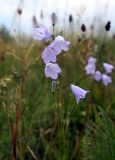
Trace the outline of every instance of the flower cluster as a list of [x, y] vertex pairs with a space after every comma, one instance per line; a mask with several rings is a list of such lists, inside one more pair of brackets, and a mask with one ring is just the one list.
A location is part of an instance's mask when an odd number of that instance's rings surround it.
[[[69, 41], [65, 41], [65, 39], [61, 36], [57, 36], [53, 42], [45, 48], [42, 54], [42, 56], [41, 56], [46, 66], [45, 67], [45, 73], [46, 77], [49, 77], [53, 79], [57, 79], [58, 78], [58, 74], [61, 72], [61, 68], [59, 66], [56, 62], [56, 58], [58, 54], [59, 55], [62, 51], [67, 51], [69, 50], [69, 46], [70, 42]], [[34, 28], [34, 33], [33, 38], [36, 40], [47, 40], [51, 38], [52, 37], [51, 33], [43, 26], [41, 24], [38, 28]]]
[[[96, 70], [96, 58], [92, 57], [89, 57], [88, 62], [88, 63], [85, 67], [86, 74], [88, 75], [92, 75], [94, 79], [95, 79], [98, 83], [101, 79], [103, 83], [106, 87], [109, 83], [112, 83], [112, 79], [109, 75], [105, 74], [102, 74], [100, 71]], [[112, 71], [114, 68], [114, 66], [110, 64], [106, 63], [103, 63], [103, 67], [107, 74], [108, 73], [112, 73]]]
[[[56, 81], [55, 81], [58, 77], [58, 75], [61, 71], [61, 69], [57, 63], [56, 64], [57, 55], [58, 55], [63, 51], [67, 51], [69, 50], [69, 46], [70, 42], [65, 40], [64, 37], [60, 36], [57, 36], [53, 41], [53, 42], [46, 47], [45, 47], [44, 51], [43, 51], [41, 56], [45, 64], [45, 73], [46, 77], [50, 77], [53, 81], [53, 83], [54, 81], [56, 86]], [[44, 26], [40, 25], [39, 27], [35, 28], [34, 27], [34, 32], [33, 39], [40, 41], [41, 40], [49, 40], [52, 36], [51, 34]], [[71, 90], [74, 95], [76, 99], [77, 103], [79, 103], [80, 99], [85, 98], [86, 93], [89, 92], [84, 90], [79, 87], [72, 84], [69, 86], [71, 86]], [[53, 92], [54, 90], [54, 84], [53, 86]]]

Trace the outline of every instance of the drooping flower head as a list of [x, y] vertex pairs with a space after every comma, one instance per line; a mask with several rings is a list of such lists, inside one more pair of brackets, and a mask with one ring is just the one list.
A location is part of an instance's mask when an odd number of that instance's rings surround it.
[[94, 79], [97, 81], [100, 81], [102, 77], [102, 75], [100, 71], [96, 71], [94, 75]]
[[94, 75], [96, 68], [95, 64], [87, 64], [85, 67], [86, 74], [89, 75], [91, 74]]
[[114, 66], [110, 64], [107, 63], [103, 63], [103, 66], [106, 72], [108, 73], [112, 73], [112, 71], [114, 68]]
[[42, 59], [43, 59], [45, 64], [48, 64], [50, 62], [56, 62], [56, 52], [54, 48], [53, 49], [52, 45], [48, 45], [50, 46], [47, 46], [44, 50], [42, 54]]
[[86, 94], [90, 91], [87, 91], [75, 85], [71, 84], [71, 90], [75, 97], [78, 104], [80, 102], [80, 98], [81, 99], [85, 98]]
[[96, 59], [92, 57], [89, 57], [88, 62], [88, 63], [85, 67], [86, 74], [89, 75], [91, 74], [94, 75], [96, 68]]
[[109, 76], [105, 74], [102, 74], [102, 81], [105, 86], [108, 86], [109, 83], [112, 83], [112, 78]]
[[89, 57], [88, 60], [88, 64], [95, 64], [96, 62], [96, 58], [92, 57]]
[[51, 38], [51, 33], [47, 30], [48, 29], [43, 26], [43, 25], [39, 25], [41, 26], [34, 28], [34, 29], [33, 33], [34, 31], [33, 35], [33, 39], [38, 40], [46, 40], [50, 38]]
[[47, 65], [46, 63], [45, 72], [46, 77], [51, 77], [53, 79], [57, 79], [58, 77], [58, 75], [61, 71], [61, 69], [56, 62], [54, 65], [53, 63], [48, 63]]
[[70, 42], [64, 40], [64, 38], [60, 36], [59, 36], [57, 37], [56, 37], [54, 42], [53, 42], [48, 46], [45, 48], [42, 54], [42, 59], [43, 59], [45, 64], [49, 63], [50, 62], [56, 62], [56, 55], [57, 55], [63, 51], [61, 50], [68, 51], [69, 49], [69, 47], [68, 46]]
[[70, 42], [69, 41], [65, 41], [65, 39], [61, 36], [57, 36], [52, 44], [51, 44], [54, 49], [55, 47], [56, 53], [57, 56], [59, 54], [63, 51], [61, 50], [65, 51], [68, 51], [69, 50], [69, 46]]

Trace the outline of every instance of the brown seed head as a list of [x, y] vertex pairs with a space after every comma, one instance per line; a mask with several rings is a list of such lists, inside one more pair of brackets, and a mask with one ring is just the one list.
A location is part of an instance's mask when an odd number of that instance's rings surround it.
[[105, 30], [107, 31], [110, 31], [111, 26], [111, 22], [109, 20], [105, 26]]
[[85, 32], [86, 31], [86, 27], [85, 24], [82, 24], [81, 27], [82, 32]]
[[22, 14], [22, 10], [23, 9], [19, 8], [18, 7], [17, 12], [20, 16]]
[[73, 18], [71, 14], [69, 16], [69, 22], [71, 23], [73, 20]]

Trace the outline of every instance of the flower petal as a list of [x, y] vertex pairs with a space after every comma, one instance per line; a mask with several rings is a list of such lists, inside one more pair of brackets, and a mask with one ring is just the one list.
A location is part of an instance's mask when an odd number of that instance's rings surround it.
[[50, 63], [48, 63], [47, 65], [46, 63], [45, 72], [46, 77], [51, 77], [53, 79], [57, 79], [58, 78], [58, 74], [61, 72], [61, 68], [57, 65], [59, 64], [54, 63], [56, 64]]
[[48, 32], [48, 31], [44, 26], [40, 25], [39, 27], [35, 28], [34, 27], [33, 34], [33, 39], [38, 40], [42, 40], [49, 39], [51, 36], [50, 32]]
[[106, 72], [108, 73], [112, 73], [112, 71], [114, 68], [114, 66], [110, 64], [107, 63], [103, 63], [103, 66]]
[[109, 76], [105, 74], [103, 74], [102, 77], [103, 84], [106, 86], [108, 86], [109, 83], [112, 83], [112, 78]]
[[50, 62], [56, 62], [56, 55], [54, 49], [50, 47], [50, 44], [49, 46], [45, 48], [42, 54], [42, 59], [43, 59], [45, 64], [48, 64]]
[[92, 76], [95, 72], [96, 68], [95, 64], [88, 64], [85, 66], [86, 74], [88, 75], [92, 74]]
[[74, 95], [76, 99], [77, 103], [79, 103], [80, 99], [85, 98], [87, 92], [88, 93], [90, 91], [87, 91], [79, 87], [72, 84], [71, 83], [71, 88], [72, 92]]
[[102, 75], [100, 71], [96, 71], [94, 75], [94, 79], [97, 81], [100, 81], [102, 77]]

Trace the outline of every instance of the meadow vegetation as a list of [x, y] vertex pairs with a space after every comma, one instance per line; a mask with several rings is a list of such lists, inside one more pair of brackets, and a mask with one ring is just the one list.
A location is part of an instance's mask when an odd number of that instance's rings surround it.
[[[114, 36], [110, 37], [107, 36], [108, 32], [104, 31], [105, 32], [104, 36], [93, 36], [93, 30], [89, 37], [85, 35], [85, 31], [83, 31], [82, 36], [73, 38], [74, 33], [70, 34], [60, 32], [66, 39], [70, 41], [69, 51], [65, 52], [63, 51], [57, 58], [58, 63], [62, 70], [62, 71], [57, 80], [54, 90], [52, 90], [52, 80], [44, 75], [44, 69], [45, 65], [41, 57], [41, 55], [47, 43], [35, 41], [34, 39], [22, 36], [13, 38], [5, 28], [0, 34], [0, 111], [0, 160], [45, 160], [115, 160], [115, 82], [114, 69], [111, 75], [112, 79], [112, 83], [106, 86], [100, 81], [99, 82], [95, 81], [91, 75], [86, 75], [85, 68], [89, 56], [97, 58], [97, 68], [104, 73], [103, 64], [105, 62], [115, 65], [115, 40]], [[74, 84], [86, 90], [90, 91], [84, 99], [82, 99], [78, 105], [70, 88], [70, 84]]]

